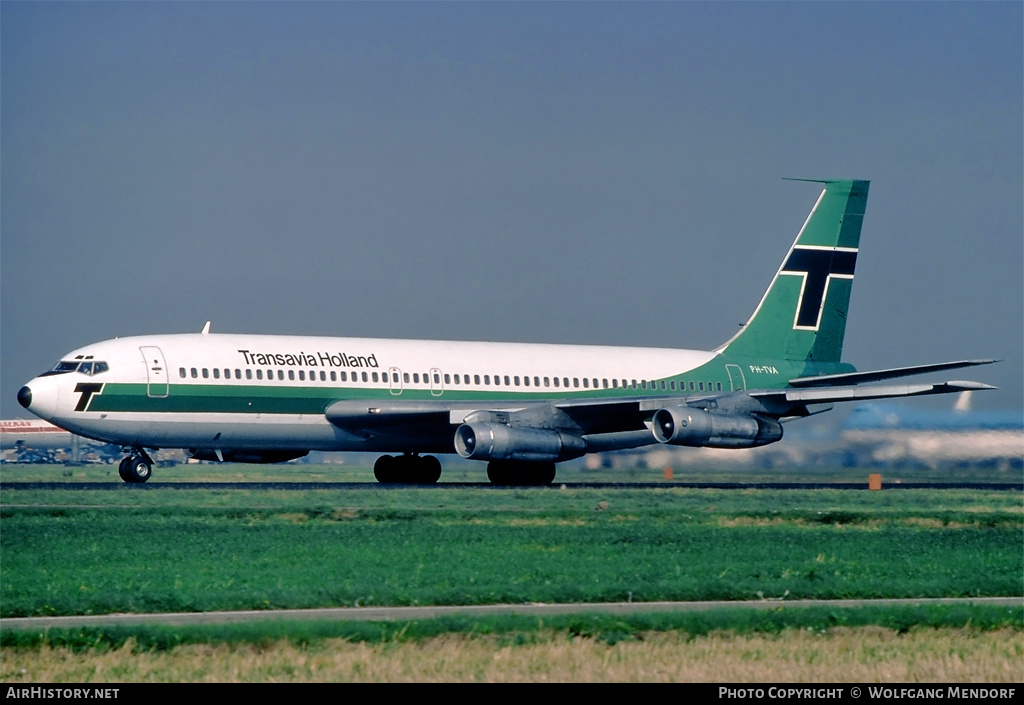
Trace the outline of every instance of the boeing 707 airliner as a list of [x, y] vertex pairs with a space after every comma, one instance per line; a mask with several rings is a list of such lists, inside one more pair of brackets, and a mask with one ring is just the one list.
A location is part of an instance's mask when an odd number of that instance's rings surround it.
[[201, 333], [119, 338], [76, 349], [18, 391], [18, 400], [27, 410], [73, 433], [124, 447], [118, 474], [128, 483], [148, 481], [153, 463], [146, 449], [182, 448], [193, 458], [225, 462], [278, 463], [316, 451], [378, 451], [374, 473], [382, 483], [435, 483], [443, 471], [434, 454], [451, 454], [486, 462], [489, 481], [505, 485], [541, 485], [553, 482], [557, 463], [592, 453], [660, 444], [697, 447], [750, 448], [780, 441], [784, 422], [828, 410], [836, 402], [934, 394], [994, 388], [977, 382], [861, 385], [994, 362], [970, 360], [861, 372], [840, 360], [869, 181], [829, 180], [750, 319], [734, 337], [713, 351], [597, 346], [219, 334], [211, 333], [209, 322]]

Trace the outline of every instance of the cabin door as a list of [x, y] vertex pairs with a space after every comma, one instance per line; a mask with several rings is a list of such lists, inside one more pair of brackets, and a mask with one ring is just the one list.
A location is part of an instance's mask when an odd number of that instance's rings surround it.
[[142, 346], [140, 350], [146, 365], [147, 375], [147, 396], [157, 398], [163, 398], [169, 395], [169, 380], [163, 353], [159, 347], [153, 346]]
[[725, 366], [728, 373], [732, 390], [736, 391], [745, 390], [745, 380], [741, 368], [735, 364], [728, 364]]
[[390, 393], [393, 395], [401, 395], [403, 390], [403, 386], [401, 378], [401, 371], [396, 367], [391, 367], [389, 370], [389, 375]]

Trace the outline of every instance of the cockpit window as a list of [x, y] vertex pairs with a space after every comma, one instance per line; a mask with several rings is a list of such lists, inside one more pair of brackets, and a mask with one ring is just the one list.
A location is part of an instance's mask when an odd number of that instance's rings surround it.
[[82, 361], [75, 360], [71, 361], [61, 361], [50, 371], [40, 376], [47, 376], [67, 373], [77, 371], [87, 375], [92, 376], [108, 371], [109, 367], [107, 363], [100, 361]]

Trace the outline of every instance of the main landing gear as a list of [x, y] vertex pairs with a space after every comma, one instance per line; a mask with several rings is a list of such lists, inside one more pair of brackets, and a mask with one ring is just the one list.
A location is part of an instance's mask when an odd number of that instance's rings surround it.
[[441, 476], [442, 468], [441, 464], [434, 456], [421, 456], [414, 454], [405, 454], [401, 456], [383, 455], [374, 464], [374, 475], [379, 482], [386, 484], [436, 484]]
[[516, 486], [548, 486], [554, 481], [556, 473], [555, 463], [511, 461], [489, 461], [487, 469], [487, 475], [490, 482], [495, 485]]
[[132, 449], [129, 456], [121, 460], [118, 472], [122, 480], [127, 483], [144, 483], [151, 477], [153, 462], [151, 458], [141, 449]]

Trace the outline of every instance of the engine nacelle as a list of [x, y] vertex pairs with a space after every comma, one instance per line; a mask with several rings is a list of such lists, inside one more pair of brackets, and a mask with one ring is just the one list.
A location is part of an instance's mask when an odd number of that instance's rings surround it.
[[185, 454], [190, 458], [201, 460], [217, 462], [229, 462], [258, 464], [279, 463], [306, 456], [309, 451], [293, 450], [267, 450], [223, 449], [219, 450], [209, 449], [189, 449]]
[[473, 423], [461, 425], [456, 431], [454, 442], [457, 453], [466, 459], [489, 460], [558, 461], [579, 457], [586, 453], [586, 443], [582, 438], [550, 429], [523, 428], [497, 423]]
[[761, 446], [781, 440], [783, 433], [782, 425], [777, 421], [746, 414], [719, 414], [685, 406], [664, 408], [655, 413], [653, 419], [653, 432], [657, 441], [664, 444], [697, 447], [728, 448], [748, 448]]

